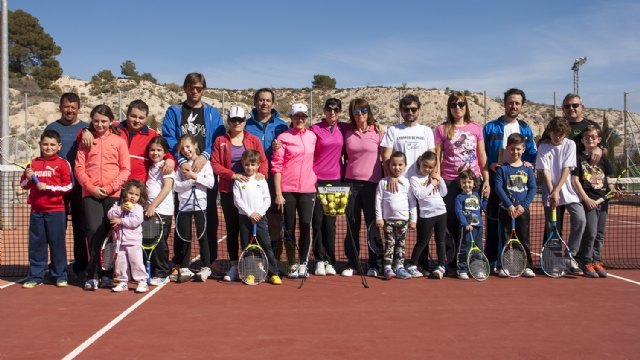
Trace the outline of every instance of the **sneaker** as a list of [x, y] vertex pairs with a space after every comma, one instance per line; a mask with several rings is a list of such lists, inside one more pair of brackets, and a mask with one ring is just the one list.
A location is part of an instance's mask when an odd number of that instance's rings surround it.
[[386, 267], [384, 270], [384, 276], [386, 280], [390, 280], [397, 276], [396, 275], [390, 267]]
[[68, 281], [66, 280], [57, 280], [56, 283], [56, 287], [67, 287], [68, 285]]
[[593, 265], [596, 272], [600, 278], [605, 278], [607, 277], [607, 273], [602, 263], [600, 262], [594, 262]]
[[238, 280], [238, 270], [237, 265], [232, 265], [231, 267], [224, 276], [223, 279], [223, 281], [228, 282], [234, 282]]
[[273, 285], [281, 285], [282, 283], [282, 282], [281, 278], [277, 275], [273, 275], [269, 278], [269, 282]]
[[85, 282], [83, 289], [86, 290], [90, 291], [94, 291], [98, 289], [98, 280], [96, 279], [90, 279]]
[[171, 272], [169, 276], [168, 275], [169, 281], [176, 282], [178, 281], [179, 269], [179, 268], [174, 267]]
[[378, 275], [378, 270], [374, 267], [370, 267], [367, 272], [367, 276], [373, 277], [377, 277], [379, 274]]
[[430, 277], [431, 273], [427, 268], [419, 268], [419, 271], [422, 273], [423, 277], [427, 277], [426, 278]]
[[411, 279], [412, 277], [412, 275], [403, 267], [398, 267], [395, 272], [398, 279]]
[[135, 290], [136, 293], [144, 293], [148, 291], [149, 289], [148, 285], [146, 281], [142, 281], [140, 282], [139, 282]]
[[190, 280], [194, 275], [189, 268], [180, 268], [178, 279], [178, 282], [185, 282]]
[[42, 285], [42, 282], [35, 281], [31, 280], [30, 280], [23, 283], [22, 288], [30, 289]]
[[444, 267], [440, 266], [437, 267], [439, 268], [437, 268], [432, 272], [430, 277], [434, 279], [441, 279], [444, 277], [445, 271]]
[[201, 281], [204, 282], [208, 279], [212, 272], [210, 268], [208, 267], [203, 267], [200, 269], [199, 276]]
[[569, 270], [572, 275], [584, 275], [583, 271], [580, 268], [576, 260], [571, 258]]
[[509, 273], [508, 270], [504, 269], [499, 269], [498, 273], [498, 277], [502, 278], [506, 278], [509, 277]]
[[467, 272], [458, 272], [457, 274], [457, 278], [461, 280], [469, 280], [469, 277]]
[[112, 288], [112, 292], [123, 292], [128, 291], [128, 284], [125, 282], [120, 282], [113, 287]]
[[317, 276], [325, 276], [326, 274], [325, 262], [323, 261], [318, 261], [316, 264], [316, 268], [314, 274]]
[[354, 269], [349, 267], [347, 268], [346, 268], [341, 272], [341, 276], [348, 277], [350, 277], [354, 275]]
[[288, 278], [293, 279], [297, 279], [299, 275], [298, 270], [299, 265], [298, 264], [294, 264], [289, 267], [289, 271], [287, 275]]
[[584, 276], [591, 278], [598, 278], [599, 276], [595, 270], [593, 263], [589, 263], [584, 266]]
[[523, 272], [522, 276], [526, 278], [534, 278], [536, 276], [532, 269], [530, 268], [525, 268], [524, 272]]
[[112, 288], [114, 285], [113, 278], [105, 275], [100, 279], [99, 287], [102, 288]]
[[254, 285], [255, 283], [255, 276], [253, 275], [248, 275], [245, 280], [245, 282], [249, 285]]
[[307, 265], [303, 264], [300, 264], [298, 268], [298, 278], [302, 278], [304, 277], [308, 278], [309, 276], [308, 270], [307, 269]]
[[335, 276], [337, 273], [334, 267], [329, 262], [325, 262], [325, 271], [326, 275], [333, 276]]
[[423, 277], [423, 273], [418, 270], [417, 266], [413, 265], [414, 266], [409, 266], [407, 269], [408, 273], [414, 278], [418, 278]]
[[153, 286], [158, 286], [169, 282], [171, 278], [167, 277], [155, 277], [151, 279], [149, 284]]

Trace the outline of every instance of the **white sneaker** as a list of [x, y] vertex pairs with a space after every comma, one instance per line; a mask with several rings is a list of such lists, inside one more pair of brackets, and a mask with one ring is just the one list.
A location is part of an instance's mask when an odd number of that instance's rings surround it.
[[297, 279], [299, 275], [298, 269], [299, 271], [299, 266], [298, 264], [294, 264], [289, 267], [289, 271], [287, 275], [288, 278], [293, 279]]
[[434, 270], [430, 275], [431, 278], [437, 279], [441, 279], [444, 277], [445, 271], [444, 267], [440, 266]]
[[144, 293], [148, 291], [149, 289], [148, 285], [146, 281], [142, 281], [138, 283], [138, 284], [135, 291], [137, 293]]
[[325, 262], [325, 271], [326, 275], [328, 275], [333, 276], [337, 274], [336, 270], [335, 269], [329, 262]]
[[300, 264], [298, 268], [298, 278], [302, 278], [304, 277], [308, 278], [309, 276], [308, 270], [307, 269], [307, 265], [303, 264]]
[[377, 277], [379, 274], [377, 269], [373, 267], [370, 267], [367, 272], [367, 276], [373, 277]]
[[316, 264], [315, 275], [318, 276], [325, 276], [326, 274], [325, 262], [323, 261], [318, 261]]
[[407, 270], [412, 277], [414, 278], [418, 278], [423, 277], [423, 273], [418, 270], [417, 266], [413, 265], [407, 268]]
[[523, 273], [522, 276], [526, 278], [531, 278], [535, 277], [535, 273], [530, 268], [526, 268]]
[[348, 277], [349, 277], [353, 276], [354, 272], [354, 269], [352, 268], [346, 268], [341, 272], [341, 276]]
[[178, 278], [178, 282], [184, 282], [188, 281], [194, 276], [193, 272], [191, 272], [189, 268], [180, 268], [179, 276]]
[[459, 278], [457, 279], [464, 280], [469, 280], [469, 276], [468, 276], [467, 272], [458, 272], [457, 277]]
[[228, 282], [234, 282], [238, 280], [238, 270], [237, 265], [232, 265], [231, 267], [224, 276], [223, 279], [223, 281]]
[[150, 281], [150, 285], [154, 286], [158, 286], [169, 282], [171, 280], [167, 277], [153, 277]]
[[208, 267], [203, 267], [200, 269], [199, 276], [201, 281], [204, 282], [208, 279], [212, 272], [210, 268]]
[[128, 291], [128, 286], [127, 282], [119, 282], [119, 283], [115, 285], [112, 289], [112, 292], [121, 292]]
[[506, 278], [509, 277], [509, 273], [508, 270], [504, 269], [500, 269], [498, 272], [498, 277], [502, 278]]

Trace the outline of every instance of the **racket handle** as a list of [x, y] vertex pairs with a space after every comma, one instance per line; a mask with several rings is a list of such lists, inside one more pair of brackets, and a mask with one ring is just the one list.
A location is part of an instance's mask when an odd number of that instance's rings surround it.
[[256, 236], [257, 232], [257, 223], [254, 223], [253, 226], [253, 236]]
[[556, 208], [552, 209], [551, 214], [551, 219], [553, 223], [556, 223], [557, 221], [556, 209], [554, 209]]
[[147, 283], [150, 283], [151, 279], [151, 262], [148, 260], [146, 263], [147, 278]]
[[596, 201], [596, 205], [597, 203], [598, 205], [602, 203], [606, 200], [606, 197], [600, 197], [602, 198], [598, 198]]
[[512, 230], [515, 230], [515, 218], [512, 218], [511, 220]]
[[39, 179], [38, 178], [36, 174], [35, 176], [35, 172], [32, 176], [32, 180], [36, 185], [40, 183]]

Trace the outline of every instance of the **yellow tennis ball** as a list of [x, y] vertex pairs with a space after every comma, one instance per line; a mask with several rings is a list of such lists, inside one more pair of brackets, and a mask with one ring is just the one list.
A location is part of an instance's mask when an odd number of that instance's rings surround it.
[[124, 205], [125, 208], [130, 211], [131, 210], [133, 209], [134, 205], [132, 202], [125, 202]]
[[328, 203], [329, 210], [330, 209], [335, 209], [336, 207], [336, 203], [332, 201]]

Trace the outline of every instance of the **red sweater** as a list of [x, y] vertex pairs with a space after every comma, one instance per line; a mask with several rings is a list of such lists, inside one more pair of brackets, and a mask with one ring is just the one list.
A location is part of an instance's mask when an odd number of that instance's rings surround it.
[[[232, 186], [233, 182], [232, 177], [235, 173], [231, 168], [231, 138], [228, 132], [223, 136], [218, 136], [215, 140], [211, 155], [211, 163], [214, 173], [219, 176], [219, 191], [225, 193], [233, 191]], [[245, 150], [256, 150], [260, 152], [261, 157], [258, 171], [266, 177], [268, 174], [268, 162], [263, 149], [262, 144], [259, 138], [251, 134], [245, 130], [244, 135], [243, 143]]]
[[72, 189], [71, 167], [67, 160], [61, 158], [57, 155], [54, 155], [47, 160], [40, 156], [32, 161], [31, 166], [40, 182], [47, 185], [46, 190], [38, 190], [36, 184], [32, 181], [26, 178], [24, 172], [21, 178], [21, 188], [30, 190], [28, 200], [31, 205], [33, 212], [61, 212], [65, 211], [64, 195]]

